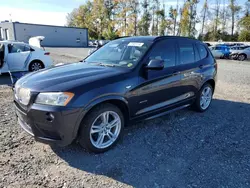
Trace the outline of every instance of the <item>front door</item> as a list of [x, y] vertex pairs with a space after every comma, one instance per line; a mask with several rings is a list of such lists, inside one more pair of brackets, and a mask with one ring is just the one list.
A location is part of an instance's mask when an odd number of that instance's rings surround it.
[[29, 48], [28, 48], [23, 44], [10, 44], [12, 45], [8, 45], [8, 50], [7, 61], [9, 69], [11, 72], [20, 71], [25, 71], [24, 69], [26, 61], [28, 58], [31, 52], [30, 52]]
[[158, 59], [164, 61], [164, 70], [145, 70], [142, 65], [141, 75], [139, 77], [139, 84], [136, 90], [137, 95], [134, 99], [134, 104], [137, 104], [133, 107], [132, 116], [138, 116], [145, 115], [151, 112], [155, 112], [167, 106], [172, 105], [176, 102], [176, 98], [179, 94], [178, 88], [179, 88], [180, 75], [176, 74], [175, 66], [177, 61], [176, 44], [176, 39], [165, 39], [160, 41], [159, 41], [153, 46], [151, 50], [145, 58], [144, 60], [144, 64], [148, 64], [151, 59]]

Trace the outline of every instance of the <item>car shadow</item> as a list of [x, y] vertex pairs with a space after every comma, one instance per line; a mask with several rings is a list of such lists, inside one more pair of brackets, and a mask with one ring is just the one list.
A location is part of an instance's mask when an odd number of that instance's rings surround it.
[[5, 75], [0, 75], [0, 85], [11, 85], [12, 83], [11, 79], [9, 74], [3, 74]]
[[249, 124], [250, 120], [250, 104], [245, 103], [214, 99], [213, 103], [207, 112], [203, 113], [197, 113], [187, 109], [164, 116], [153, 120], [145, 121], [127, 127], [122, 141], [115, 147], [106, 153], [100, 154], [92, 154], [84, 151], [80, 146], [76, 144], [63, 148], [52, 146], [53, 151], [70, 166], [86, 172], [109, 177], [126, 184], [136, 187], [210, 187], [229, 186], [244, 187], [245, 183], [249, 181], [249, 172], [244, 169], [249, 165], [249, 157], [250, 128]]

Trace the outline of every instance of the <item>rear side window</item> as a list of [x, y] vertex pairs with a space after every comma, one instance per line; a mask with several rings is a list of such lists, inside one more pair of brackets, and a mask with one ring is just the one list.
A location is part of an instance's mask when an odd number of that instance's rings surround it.
[[164, 68], [171, 67], [175, 66], [176, 60], [176, 51], [175, 44], [176, 46], [176, 41], [172, 39], [166, 39], [168, 40], [163, 40], [156, 43], [153, 47], [150, 53], [149, 54], [149, 60], [156, 59], [163, 60], [164, 62]]
[[194, 48], [192, 43], [181, 43], [180, 41], [179, 45], [180, 55], [180, 63], [183, 64], [187, 64], [195, 62], [195, 55]]
[[20, 44], [13, 44], [8, 46], [9, 50], [9, 53], [18, 53], [22, 52], [29, 51], [29, 48], [24, 45]]
[[200, 59], [203, 59], [207, 57], [207, 51], [205, 47], [203, 46], [205, 45], [199, 44], [195, 45], [197, 46], [200, 56]]

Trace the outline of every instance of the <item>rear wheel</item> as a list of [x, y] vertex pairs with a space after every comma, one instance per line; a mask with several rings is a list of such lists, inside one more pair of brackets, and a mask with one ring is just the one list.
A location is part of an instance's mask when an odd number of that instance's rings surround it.
[[124, 119], [123, 115], [119, 109], [115, 106], [111, 104], [102, 104], [91, 111], [83, 121], [81, 128], [79, 137], [79, 141], [80, 145], [87, 149], [89, 151], [97, 153], [105, 152], [115, 145], [121, 137], [123, 132], [124, 124]]
[[37, 71], [44, 68], [43, 64], [42, 63], [38, 61], [35, 61], [30, 64], [29, 69], [31, 72], [36, 71]]
[[195, 103], [193, 105], [194, 109], [199, 112], [203, 112], [207, 110], [209, 107], [212, 101], [213, 93], [213, 87], [209, 84], [208, 83], [204, 85], [198, 93], [197, 96]]
[[244, 54], [239, 54], [238, 57], [239, 62], [240, 61], [244, 61], [246, 59], [246, 55]]

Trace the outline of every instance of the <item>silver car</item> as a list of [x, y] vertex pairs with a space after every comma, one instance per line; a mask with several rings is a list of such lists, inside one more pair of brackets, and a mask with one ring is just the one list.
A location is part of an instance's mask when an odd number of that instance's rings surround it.
[[231, 55], [232, 54], [237, 54], [237, 58], [239, 61], [243, 61], [247, 59], [250, 59], [250, 46], [234, 46], [230, 48]]

